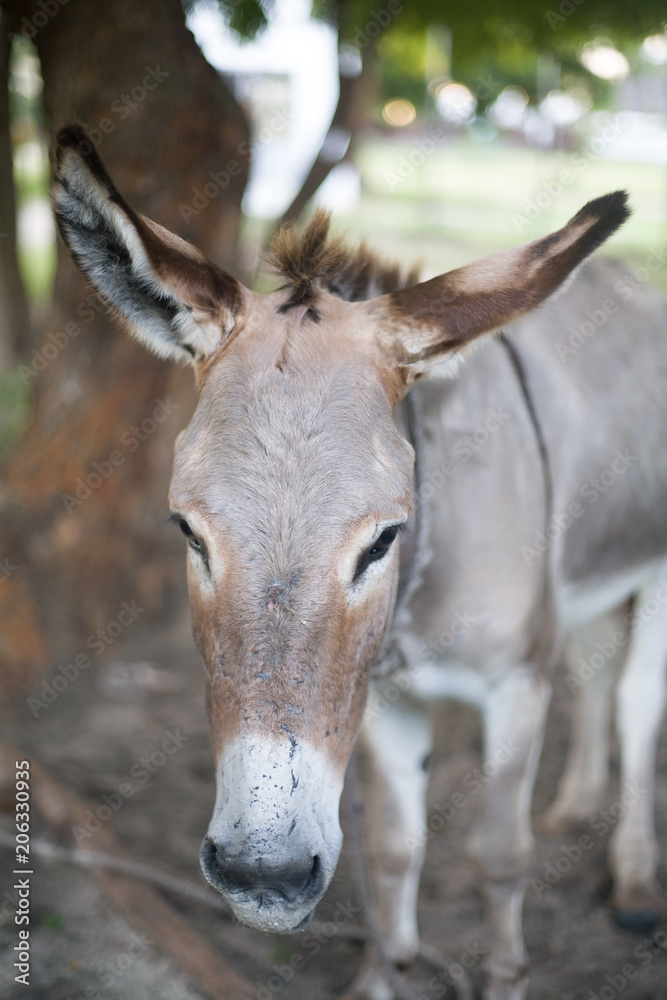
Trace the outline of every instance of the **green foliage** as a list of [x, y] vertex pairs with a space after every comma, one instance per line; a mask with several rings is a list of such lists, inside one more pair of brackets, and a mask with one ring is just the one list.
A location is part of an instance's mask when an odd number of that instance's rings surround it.
[[[663, 0], [638, 0], [634, 4], [623, 0], [545, 0], [514, 0], [510, 6], [505, 0], [478, 0], [474, 3], [444, 3], [440, 0], [403, 0], [401, 9], [393, 15], [392, 28], [413, 29], [418, 25], [443, 24], [452, 32], [457, 59], [466, 60], [474, 56], [484, 56], [497, 62], [501, 59], [512, 62], [522, 58], [524, 52], [536, 57], [539, 52], [551, 51], [560, 56], [596, 36], [605, 35], [620, 47], [635, 43], [649, 34], [662, 31], [667, 20], [667, 11]], [[348, 37], [353, 37], [354, 29], [367, 23], [373, 12], [387, 7], [376, 0], [342, 0], [341, 31]]]
[[426, 50], [426, 32], [423, 27], [405, 31], [388, 29], [379, 39], [377, 45], [381, 79], [381, 91], [380, 95], [382, 103], [391, 98], [399, 96], [410, 100], [419, 109], [423, 108], [425, 93]]
[[[464, 60], [481, 55], [510, 62], [523, 58], [523, 53], [556, 52], [559, 56], [598, 35], [605, 35], [620, 47], [637, 42], [647, 35], [664, 30], [667, 18], [664, 0], [637, 0], [633, 4], [623, 0], [545, 0], [514, 0], [510, 6], [505, 0], [478, 0], [474, 3], [444, 3], [440, 0], [400, 0], [399, 10], [389, 12], [387, 0], [313, 0], [313, 16], [339, 26], [342, 40], [353, 41], [356, 33], [372, 20], [374, 14], [388, 11], [394, 31], [399, 27], [408, 34], [431, 24], [445, 24], [454, 36], [458, 59]], [[228, 24], [243, 38], [254, 37], [266, 24], [273, 0], [216, 0]], [[187, 11], [194, 6], [197, 0], [183, 0]]]
[[[436, 0], [313, 0], [313, 16], [337, 26], [341, 41], [378, 49], [381, 102], [398, 95], [409, 99], [419, 108], [424, 108], [425, 88], [426, 33], [430, 25], [443, 25], [452, 35], [452, 61], [450, 69], [453, 79], [465, 83], [478, 95], [482, 109], [509, 83], [522, 86], [533, 100], [536, 95], [536, 66], [539, 55], [552, 54], [559, 60], [567, 86], [586, 86], [597, 103], [608, 94], [608, 84], [590, 75], [578, 62], [577, 55], [584, 43], [598, 37], [606, 38], [622, 50], [631, 51], [648, 35], [665, 31], [667, 12], [664, 0], [562, 0], [514, 0], [510, 6], [505, 0], [478, 0], [474, 3], [446, 3]], [[243, 38], [254, 37], [265, 25], [272, 0], [217, 0], [228, 24]]]
[[[664, 30], [667, 10], [662, 2], [643, 0], [631, 6], [622, 0], [546, 0], [515, 0], [510, 7], [504, 0], [481, 0], [473, 4], [443, 4], [438, 0], [407, 0], [395, 14], [377, 44], [382, 82], [382, 97], [405, 96], [419, 107], [423, 99], [425, 78], [417, 79], [424, 59], [415, 55], [416, 40], [421, 38], [421, 52], [425, 52], [425, 28], [431, 24], [443, 24], [452, 34], [451, 77], [469, 86], [478, 95], [482, 109], [508, 84], [521, 85], [534, 101], [536, 94], [536, 70], [538, 57], [550, 54], [559, 60], [566, 86], [586, 86], [597, 103], [609, 93], [609, 84], [594, 77], [576, 59], [584, 43], [603, 36], [622, 50], [633, 53], [645, 36]], [[375, 8], [371, 0], [354, 0], [341, 23], [341, 30], [354, 38], [358, 25], [363, 30]]]
[[[255, 38], [266, 27], [273, 0], [217, 0], [217, 4], [227, 25], [243, 40], [247, 41]], [[197, 0], [183, 0], [183, 6], [187, 15], [197, 4]]]

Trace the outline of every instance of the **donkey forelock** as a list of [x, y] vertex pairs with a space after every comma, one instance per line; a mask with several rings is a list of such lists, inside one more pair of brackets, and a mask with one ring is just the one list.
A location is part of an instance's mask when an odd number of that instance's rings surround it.
[[293, 226], [285, 226], [274, 235], [266, 259], [273, 268], [285, 278], [292, 290], [290, 298], [280, 307], [283, 312], [295, 306], [312, 302], [319, 288], [323, 288], [345, 301], [353, 302], [366, 300], [410, 286], [418, 280], [420, 268], [414, 267], [404, 272], [398, 265], [382, 261], [363, 241], [356, 250], [347, 246], [343, 237], [335, 237], [330, 234], [331, 216], [325, 209], [318, 209], [303, 230]]

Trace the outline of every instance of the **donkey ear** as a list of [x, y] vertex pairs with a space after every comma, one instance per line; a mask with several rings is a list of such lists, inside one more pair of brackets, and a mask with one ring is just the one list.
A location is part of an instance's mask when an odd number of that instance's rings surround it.
[[462, 268], [413, 286], [382, 296], [364, 304], [373, 319], [384, 350], [389, 352], [391, 363], [401, 370], [406, 385], [438, 363], [465, 347], [482, 334], [497, 330], [538, 306], [554, 292], [588, 255], [604, 242], [629, 216], [626, 192], [618, 191], [587, 203], [560, 231], [513, 249], [503, 251]]
[[200, 360], [210, 355], [231, 332], [243, 298], [243, 287], [188, 243], [134, 211], [117, 192], [87, 134], [81, 126], [69, 125], [58, 134], [53, 196], [55, 212], [61, 234], [77, 263], [103, 298], [127, 324], [132, 334], [157, 354], [169, 358]]

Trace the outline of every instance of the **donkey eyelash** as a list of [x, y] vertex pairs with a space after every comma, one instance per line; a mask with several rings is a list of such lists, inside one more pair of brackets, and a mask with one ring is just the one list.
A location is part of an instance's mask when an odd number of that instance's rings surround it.
[[186, 538], [189, 547], [200, 556], [208, 573], [210, 574], [210, 565], [208, 551], [206, 545], [202, 539], [197, 536], [190, 526], [186, 518], [177, 513], [172, 513], [168, 521], [175, 523]]
[[371, 563], [379, 561], [388, 553], [399, 534], [405, 527], [405, 522], [397, 524], [390, 524], [384, 527], [377, 537], [359, 557], [353, 578], [353, 584], [357, 582], [364, 574]]

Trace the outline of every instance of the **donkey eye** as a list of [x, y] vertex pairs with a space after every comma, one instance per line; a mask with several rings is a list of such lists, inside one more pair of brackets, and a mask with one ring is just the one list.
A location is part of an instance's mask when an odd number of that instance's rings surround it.
[[382, 557], [386, 553], [398, 534], [398, 525], [394, 525], [384, 530], [372, 547], [369, 552], [370, 561], [374, 561]]
[[194, 534], [188, 523], [183, 517], [178, 520], [178, 524], [183, 534], [188, 538], [195, 538]]
[[399, 531], [400, 525], [394, 525], [385, 529], [373, 544], [371, 548], [362, 554], [357, 565], [353, 581], [354, 582], [359, 579], [371, 563], [379, 560], [383, 558], [389, 550]]
[[188, 541], [188, 545], [202, 557], [207, 569], [209, 568], [209, 563], [207, 550], [205, 545], [202, 540], [195, 535], [188, 523], [184, 518], [179, 518], [178, 523], [182, 532]]

